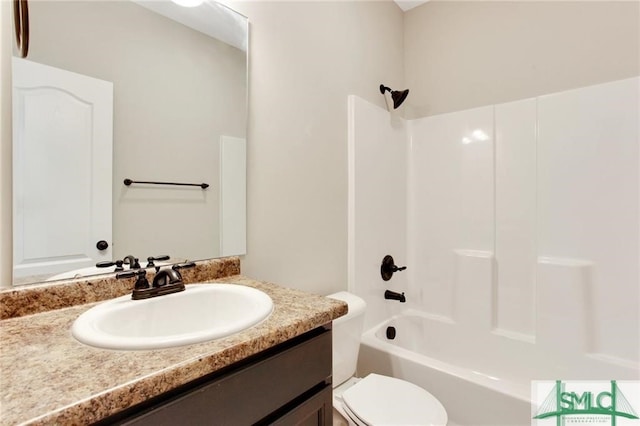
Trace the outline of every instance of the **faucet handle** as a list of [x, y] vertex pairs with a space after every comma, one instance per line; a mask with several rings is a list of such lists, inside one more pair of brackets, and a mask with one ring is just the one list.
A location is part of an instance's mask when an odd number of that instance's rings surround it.
[[132, 278], [136, 277], [136, 272], [134, 271], [129, 271], [125, 272], [122, 272], [117, 274], [116, 277], [118, 279], [123, 279]]
[[155, 261], [165, 261], [170, 259], [170, 256], [168, 255], [163, 255], [159, 256], [151, 256], [147, 258], [148, 263], [147, 263], [146, 267], [154, 267], [156, 266], [154, 262]]
[[186, 263], [178, 264], [174, 264], [171, 268], [180, 281], [182, 281], [182, 276], [180, 272], [181, 269], [193, 268], [197, 265], [193, 262], [184, 262]]
[[132, 278], [137, 277], [137, 279], [134, 285], [134, 289], [137, 290], [148, 289], [150, 286], [148, 281], [146, 277], [146, 270], [142, 269], [137, 270], [131, 270], [117, 274], [116, 277], [118, 279]]
[[107, 268], [112, 266], [116, 266], [114, 272], [124, 271], [123, 265], [123, 261], [121, 260], [118, 260], [114, 261], [103, 261], [96, 263], [95, 267], [100, 268]]
[[140, 269], [135, 272], [136, 276], [137, 274], [137, 279], [135, 284], [134, 287], [135, 290], [139, 290], [146, 289], [150, 288], [150, 285], [146, 277], [146, 270], [142, 269]]
[[192, 268], [196, 266], [197, 265], [193, 262], [187, 262], [185, 263], [172, 265], [172, 269], [176, 270], [176, 271], [181, 269]]
[[396, 266], [393, 257], [387, 254], [383, 259], [380, 270], [381, 274], [383, 280], [386, 281], [390, 280], [394, 273], [402, 271], [408, 267], [404, 266], [400, 267]]

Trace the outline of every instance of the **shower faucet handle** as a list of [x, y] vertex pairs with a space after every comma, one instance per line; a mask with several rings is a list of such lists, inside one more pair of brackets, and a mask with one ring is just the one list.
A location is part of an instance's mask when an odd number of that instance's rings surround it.
[[400, 267], [396, 266], [393, 257], [387, 254], [383, 259], [380, 270], [381, 274], [383, 280], [386, 281], [390, 280], [394, 273], [402, 271], [408, 267], [404, 266]]

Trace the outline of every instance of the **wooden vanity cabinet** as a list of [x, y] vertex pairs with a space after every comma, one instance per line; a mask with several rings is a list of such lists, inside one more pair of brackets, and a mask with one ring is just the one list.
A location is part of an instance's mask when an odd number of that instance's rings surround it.
[[332, 357], [331, 324], [304, 334], [225, 369], [186, 385], [172, 392], [165, 394], [104, 420], [99, 424], [111, 424], [145, 426], [178, 425], [226, 425], [235, 426], [259, 424], [290, 425], [321, 425], [328, 426], [332, 424]]

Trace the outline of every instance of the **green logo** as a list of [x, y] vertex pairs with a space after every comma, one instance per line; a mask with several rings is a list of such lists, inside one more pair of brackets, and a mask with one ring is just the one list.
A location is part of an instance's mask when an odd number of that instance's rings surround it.
[[557, 426], [565, 425], [565, 418], [573, 423], [602, 423], [608, 419], [610, 420], [610, 425], [615, 426], [617, 417], [629, 419], [638, 419], [638, 415], [625, 396], [620, 390], [615, 380], [604, 382], [606, 386], [594, 389], [593, 382], [571, 382], [573, 390], [569, 391], [565, 388], [567, 383], [557, 380], [554, 386], [542, 403], [532, 419], [545, 419], [555, 417]]

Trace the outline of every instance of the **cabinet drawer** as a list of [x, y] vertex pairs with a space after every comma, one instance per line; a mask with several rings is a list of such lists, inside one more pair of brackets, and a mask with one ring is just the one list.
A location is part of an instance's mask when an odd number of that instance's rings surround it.
[[128, 425], [174, 425], [178, 424], [201, 425], [248, 425], [256, 423], [318, 385], [331, 384], [331, 330], [324, 330], [323, 332], [299, 343], [232, 371], [209, 382], [199, 385], [153, 407], [141, 414], [122, 423]]

